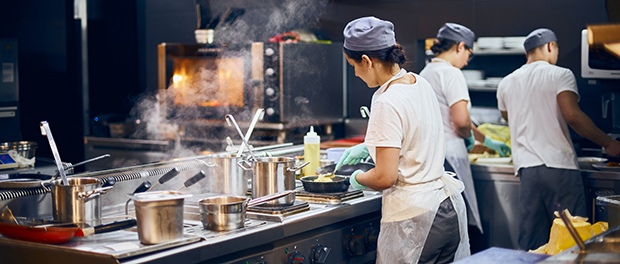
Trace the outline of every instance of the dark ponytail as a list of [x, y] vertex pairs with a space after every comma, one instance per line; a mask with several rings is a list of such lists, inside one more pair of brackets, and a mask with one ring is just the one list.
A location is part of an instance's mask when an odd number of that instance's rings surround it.
[[459, 44], [455, 41], [442, 38], [439, 38], [434, 40], [433, 46], [431, 47], [431, 51], [436, 55], [440, 54], [451, 49], [453, 46]]
[[379, 60], [385, 66], [390, 66], [395, 63], [402, 67], [407, 61], [406, 53], [404, 49], [401, 45], [397, 43], [394, 46], [379, 50], [373, 51], [354, 51], [344, 48], [344, 51], [347, 57], [357, 62], [360, 62], [362, 58], [362, 55], [366, 55], [371, 58], [375, 58]]

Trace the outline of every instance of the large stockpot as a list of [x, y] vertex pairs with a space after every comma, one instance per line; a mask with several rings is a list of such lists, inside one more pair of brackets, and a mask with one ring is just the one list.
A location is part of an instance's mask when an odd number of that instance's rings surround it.
[[101, 180], [94, 178], [68, 178], [68, 185], [63, 185], [60, 179], [52, 181], [52, 185], [51, 190], [44, 185], [41, 186], [52, 192], [53, 208], [53, 217], [55, 221], [70, 223], [84, 223], [93, 225], [97, 225], [101, 224], [101, 211], [100, 194], [104, 194], [113, 187], [102, 187], [103, 184]]
[[213, 193], [231, 195], [244, 195], [248, 189], [248, 182], [251, 178], [251, 171], [247, 171], [237, 165], [238, 162], [247, 158], [247, 155], [242, 155], [240, 158], [233, 154], [208, 154], [205, 159], [208, 164], [213, 164], [216, 166], [211, 166], [205, 169], [206, 174], [210, 176], [210, 180], [208, 183], [207, 191]]
[[[241, 161], [237, 164], [245, 170], [252, 170], [252, 198], [256, 198], [295, 189], [295, 172], [309, 164], [309, 161], [299, 166], [295, 167], [295, 159], [288, 157], [262, 157], [260, 158]], [[293, 205], [295, 198], [295, 194], [293, 193], [281, 198], [264, 203], [263, 206], [284, 206]]]

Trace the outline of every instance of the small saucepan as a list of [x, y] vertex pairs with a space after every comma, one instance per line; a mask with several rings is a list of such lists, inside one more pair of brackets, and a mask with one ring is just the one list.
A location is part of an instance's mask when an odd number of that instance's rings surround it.
[[300, 178], [301, 181], [305, 190], [309, 192], [316, 193], [333, 193], [344, 192], [349, 189], [350, 182], [348, 177], [340, 176], [335, 176], [331, 177], [332, 182], [317, 182], [318, 174], [313, 176], [307, 176]]
[[205, 198], [198, 201], [200, 210], [201, 220], [205, 228], [214, 231], [226, 231], [238, 229], [244, 227], [246, 213], [247, 207], [257, 205], [295, 193], [297, 190], [288, 190], [286, 191], [280, 192], [250, 200], [250, 199], [244, 196], [230, 196], [224, 195]]

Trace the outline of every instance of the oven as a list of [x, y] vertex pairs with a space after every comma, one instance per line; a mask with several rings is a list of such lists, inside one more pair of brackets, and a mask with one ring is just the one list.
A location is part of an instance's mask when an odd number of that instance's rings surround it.
[[265, 109], [264, 122], [277, 123], [289, 123], [302, 122], [306, 124], [322, 120], [343, 120], [345, 113], [344, 79], [345, 61], [341, 44], [297, 43], [255, 43], [190, 45], [163, 43], [158, 46], [158, 57], [160, 109], [168, 120], [222, 120], [226, 114], [233, 114], [238, 121], [249, 121], [257, 109], [261, 108]]

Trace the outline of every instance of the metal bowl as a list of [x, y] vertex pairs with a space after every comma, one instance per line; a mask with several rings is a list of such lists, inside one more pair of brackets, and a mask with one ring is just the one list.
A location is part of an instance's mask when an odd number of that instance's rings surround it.
[[6, 142], [0, 143], [0, 151], [4, 151], [13, 150], [17, 151], [18, 154], [23, 157], [29, 159], [33, 158], [35, 156], [35, 152], [38, 146], [38, 142], [24, 141], [20, 141], [16, 142]]

